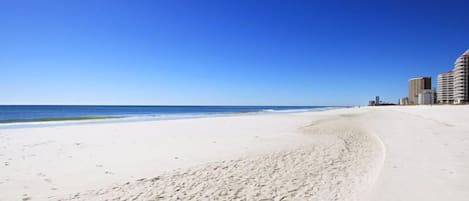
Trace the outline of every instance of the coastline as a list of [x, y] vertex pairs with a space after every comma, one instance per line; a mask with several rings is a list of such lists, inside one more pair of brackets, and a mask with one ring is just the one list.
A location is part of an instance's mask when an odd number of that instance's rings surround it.
[[[44, 127], [53, 126], [61, 126], [79, 124], [112, 123], [148, 121], [172, 120], [183, 119], [204, 118], [230, 116], [247, 115], [255, 115], [273, 113], [289, 113], [310, 112], [346, 108], [345, 106], [87, 106], [90, 107], [115, 107], [120, 108], [131, 107], [154, 107], [152, 108], [167, 107], [173, 108], [182, 107], [212, 107], [216, 108], [221, 107], [227, 107], [242, 108], [247, 107], [252, 109], [254, 111], [234, 111], [216, 112], [200, 111], [196, 113], [164, 113], [163, 111], [153, 114], [135, 114], [119, 113], [118, 110], [116, 114], [110, 115], [105, 114], [83, 115], [75, 114], [75, 116], [68, 114], [64, 114], [64, 116], [45, 117], [9, 119], [0, 119], [0, 129], [19, 128]], [[59, 107], [88, 107], [79, 105], [61, 106], [50, 105], [42, 106], [38, 105], [26, 106], [18, 105], [20, 106], [3, 106], [6, 107]], [[8, 115], [8, 113], [25, 113], [25, 111], [11, 111], [1, 115]], [[260, 109], [262, 108], [278, 108], [276, 109]]]
[[103, 200], [107, 199], [172, 200], [176, 198], [198, 200], [202, 199], [259, 200], [263, 198], [277, 200], [391, 200], [440, 200], [448, 196], [453, 200], [464, 200], [469, 193], [465, 191], [469, 185], [469, 162], [465, 161], [469, 152], [469, 138], [466, 134], [469, 128], [465, 123], [464, 115], [469, 111], [469, 107], [436, 106], [435, 107], [373, 107], [349, 108], [312, 112], [288, 113], [272, 113], [253, 115], [242, 115], [159, 121], [148, 121], [74, 125], [36, 128], [0, 129], [1, 161], [9, 163], [0, 170], [1, 200], [29, 199], [34, 200]]
[[100, 120], [111, 119], [122, 118], [124, 117], [118, 116], [78, 116], [76, 117], [58, 117], [48, 118], [28, 119], [18, 119], [4, 120], [0, 121], [0, 124], [6, 124], [19, 123], [17, 124], [26, 123], [33, 123], [50, 122], [54, 122], [71, 121]]
[[[215, 162], [257, 157], [275, 152], [288, 151], [320, 142], [323, 137], [314, 137], [302, 133], [301, 128], [318, 121], [336, 117], [340, 114], [354, 112], [353, 108], [313, 112], [293, 113], [272, 113], [252, 115], [242, 115], [161, 121], [148, 121], [96, 124], [86, 124], [50, 127], [9, 129], [0, 130], [2, 153], [9, 153], [0, 158], [9, 164], [0, 172], [2, 189], [6, 192], [0, 199], [15, 200], [28, 197], [34, 200], [56, 200], [69, 194], [121, 184], [143, 178], [147, 178], [177, 169], [183, 169]], [[334, 144], [342, 141], [337, 139], [328, 143]]]

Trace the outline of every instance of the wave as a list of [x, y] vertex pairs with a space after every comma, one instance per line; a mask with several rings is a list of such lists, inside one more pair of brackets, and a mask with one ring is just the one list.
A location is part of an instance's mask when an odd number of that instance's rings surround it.
[[54, 117], [46, 118], [26, 119], [12, 119], [0, 120], [0, 124], [7, 123], [19, 123], [38, 122], [42, 122], [61, 121], [70, 121], [89, 120], [95, 120], [106, 119], [123, 118], [120, 116], [79, 116], [75, 117]]
[[307, 112], [329, 110], [338, 108], [340, 107], [314, 107], [312, 108], [296, 108], [292, 109], [276, 108], [262, 109], [246, 111], [213, 112], [207, 113], [200, 113], [168, 114], [132, 114], [130, 113], [118, 115], [98, 116], [53, 117], [49, 118], [21, 119], [14, 119], [0, 120], [0, 128], [12, 128], [35, 127], [42, 127], [66, 125], [77, 124], [104, 123], [124, 122], [147, 121], [170, 120], [183, 119], [200, 118], [209, 117], [230, 116], [272, 113], [288, 113]]

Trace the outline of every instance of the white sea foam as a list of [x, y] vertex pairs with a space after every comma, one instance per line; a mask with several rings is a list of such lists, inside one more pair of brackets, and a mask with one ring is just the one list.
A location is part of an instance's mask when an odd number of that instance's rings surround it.
[[270, 113], [294, 113], [305, 112], [320, 111], [336, 109], [341, 107], [316, 107], [318, 108], [296, 109], [266, 109], [258, 111], [246, 112], [230, 112], [208, 113], [196, 113], [174, 114], [161, 114], [153, 115], [131, 114], [124, 114], [121, 116], [118, 115], [114, 116], [108, 116], [111, 118], [95, 119], [73, 120], [42, 121], [20, 122], [0, 123], [0, 129], [20, 128], [39, 127], [61, 126], [66, 125], [86, 124], [107, 123], [125, 122], [144, 121], [150, 121], [171, 120], [184, 119], [201, 118], [212, 117], [229, 116], [246, 115], [250, 115]]

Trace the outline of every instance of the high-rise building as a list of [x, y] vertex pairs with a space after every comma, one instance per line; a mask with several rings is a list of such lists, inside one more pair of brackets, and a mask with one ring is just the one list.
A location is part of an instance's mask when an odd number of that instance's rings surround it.
[[408, 102], [408, 98], [406, 97], [402, 97], [404, 98], [400, 98], [399, 101], [399, 105], [408, 105], [409, 103]]
[[468, 103], [469, 101], [469, 50], [465, 51], [461, 56], [456, 59], [454, 68], [453, 72], [454, 82], [454, 89], [453, 93], [454, 99], [454, 103], [458, 104], [463, 103]]
[[454, 80], [453, 71], [449, 71], [449, 72], [442, 73], [438, 75], [438, 81], [437, 98], [437, 102], [445, 104], [446, 103], [453, 103], [454, 99]]
[[409, 95], [408, 93], [409, 104], [418, 104], [418, 95], [424, 90], [430, 90], [431, 88], [431, 77], [416, 77], [409, 80]]
[[435, 90], [431, 89], [431, 90], [426, 89], [421, 91], [418, 95], [418, 104], [421, 105], [425, 105], [434, 104], [435, 98], [434, 98], [436, 94], [435, 95]]

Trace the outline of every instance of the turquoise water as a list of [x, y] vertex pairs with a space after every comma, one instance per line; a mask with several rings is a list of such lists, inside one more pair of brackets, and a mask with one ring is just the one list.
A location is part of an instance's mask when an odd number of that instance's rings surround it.
[[0, 108], [0, 123], [39, 122], [74, 120], [88, 120], [141, 117], [165, 119], [166, 118], [185, 118], [215, 115], [260, 112], [290, 112], [301, 111], [318, 110], [330, 108], [326, 106], [91, 106], [69, 105], [65, 106], [61, 105], [2, 105]]

